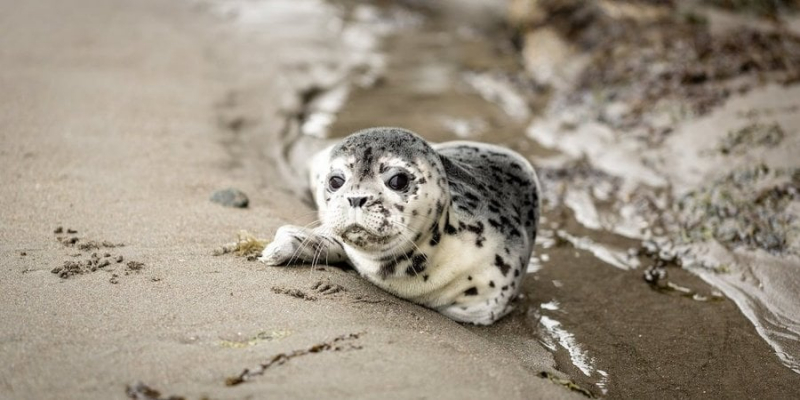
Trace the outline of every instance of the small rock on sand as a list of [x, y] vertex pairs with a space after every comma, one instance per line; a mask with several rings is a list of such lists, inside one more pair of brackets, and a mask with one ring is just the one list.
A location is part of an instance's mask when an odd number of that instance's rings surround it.
[[249, 200], [245, 193], [237, 189], [231, 188], [220, 190], [213, 193], [210, 199], [211, 201], [227, 207], [245, 208], [249, 205]]

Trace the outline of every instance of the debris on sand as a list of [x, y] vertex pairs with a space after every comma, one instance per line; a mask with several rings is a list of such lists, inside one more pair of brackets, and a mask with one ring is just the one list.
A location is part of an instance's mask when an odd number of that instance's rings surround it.
[[547, 379], [554, 383], [562, 386], [566, 388], [571, 391], [576, 392], [585, 396], [589, 398], [596, 398], [596, 396], [590, 391], [582, 387], [581, 387], [572, 380], [559, 378], [549, 372], [543, 371], [538, 375], [542, 378]]
[[127, 398], [135, 400], [185, 400], [185, 397], [181, 396], [174, 396], [161, 397], [161, 393], [159, 391], [152, 388], [141, 382], [137, 382], [132, 385], [127, 385], [125, 391]]
[[[86, 259], [74, 261], [72, 260], [65, 261], [62, 266], [51, 269], [51, 273], [58, 275], [61, 279], [67, 279], [74, 276], [94, 272], [105, 269], [113, 270], [113, 268], [106, 268], [114, 264], [120, 264], [124, 259], [122, 255], [113, 255], [108, 252], [92, 252]], [[84, 241], [75, 236], [66, 237], [58, 236], [55, 238], [63, 245], [67, 247], [76, 248], [82, 252], [88, 252], [94, 250], [100, 250], [101, 248], [110, 249], [124, 246], [124, 243], [114, 243], [106, 240], [100, 241], [96, 241], [92, 240]], [[138, 273], [143, 269], [144, 264], [137, 261], [129, 261], [123, 274]], [[60, 226], [54, 230], [54, 234], [65, 233], [74, 234], [78, 231], [70, 228], [65, 229]], [[118, 274], [113, 274], [109, 282], [113, 284], [118, 283]], [[69, 255], [74, 258], [83, 257], [86, 253], [77, 253]]]
[[772, 170], [763, 164], [755, 167], [738, 170], [701, 188], [688, 194], [677, 203], [683, 217], [681, 223], [681, 238], [687, 242], [698, 242], [714, 239], [731, 249], [742, 246], [752, 249], [761, 249], [773, 254], [793, 253], [792, 244], [800, 235], [800, 220], [792, 211], [789, 205], [800, 200], [800, 169]]
[[91, 240], [84, 242], [78, 244], [79, 250], [85, 251], [96, 250], [102, 248], [111, 248], [122, 247], [125, 245], [122, 243], [114, 243], [109, 241], [105, 241], [100, 242]]
[[308, 294], [303, 291], [299, 289], [288, 288], [280, 287], [272, 287], [273, 293], [287, 295], [301, 299], [309, 301], [316, 301], [317, 297], [313, 295]]
[[336, 351], [357, 350], [363, 348], [351, 343], [347, 343], [358, 339], [364, 333], [353, 333], [337, 337], [331, 341], [320, 343], [305, 349], [297, 350], [287, 353], [281, 353], [274, 356], [267, 361], [251, 369], [244, 369], [240, 374], [226, 379], [225, 386], [235, 386], [245, 382], [256, 376], [263, 375], [270, 367], [282, 365], [294, 358], [302, 356], [330, 351]]
[[79, 250], [86, 251], [94, 250], [100, 248], [100, 246], [97, 242], [93, 241], [87, 241], [89, 242], [80, 243], [78, 246]]
[[[61, 234], [65, 232], [65, 230], [62, 226], [58, 226], [54, 231], [54, 234]], [[66, 231], [67, 234], [76, 234], [78, 233], [77, 230], [71, 228], [67, 228]]]
[[75, 237], [57, 237], [57, 239], [61, 244], [65, 246], [70, 247], [74, 246], [79, 240], [79, 238]]
[[664, 266], [652, 265], [644, 271], [643, 277], [651, 289], [659, 293], [667, 295], [673, 295], [697, 301], [707, 302], [712, 301], [716, 302], [725, 300], [723, 295], [717, 291], [713, 291], [710, 295], [703, 295], [690, 288], [682, 286], [672, 282], [667, 279], [667, 272]]
[[95, 252], [89, 258], [83, 261], [65, 261], [61, 267], [54, 268], [51, 272], [64, 279], [74, 276], [96, 271], [107, 267], [112, 263], [106, 258], [99, 258]]
[[62, 267], [57, 267], [52, 270], [51, 269], [51, 273], [56, 274], [60, 277], [64, 279], [68, 278], [74, 275], [82, 274], [86, 272], [84, 263], [82, 262], [65, 261]]
[[237, 256], [246, 257], [250, 261], [254, 261], [261, 253], [269, 242], [269, 240], [256, 238], [255, 236], [244, 230], [243, 230], [238, 233], [238, 237], [236, 242], [226, 244], [213, 250], [212, 255], [217, 256], [232, 253]]
[[[97, 250], [101, 248], [110, 248], [123, 247], [125, 243], [114, 243], [108, 240], [98, 241], [91, 240], [85, 241], [81, 241], [81, 239], [76, 236], [57, 236], [56, 239], [63, 245], [67, 247], [76, 247], [82, 251], [86, 251]], [[77, 230], [69, 228], [65, 229], [60, 226], [54, 230], [54, 234], [61, 234], [65, 232], [70, 235], [77, 234]]]
[[235, 188], [228, 188], [223, 190], [219, 190], [213, 193], [210, 199], [211, 201], [227, 207], [242, 208], [248, 207], [249, 199], [245, 193]]
[[128, 266], [125, 270], [126, 275], [131, 272], [137, 273], [142, 272], [140, 271], [144, 269], [144, 263], [136, 261], [129, 261], [126, 265]]
[[271, 331], [262, 331], [250, 337], [239, 337], [227, 339], [221, 339], [219, 344], [221, 347], [235, 349], [244, 348], [257, 345], [265, 342], [283, 339], [291, 335], [293, 332], [286, 330], [275, 330]]
[[769, 124], [753, 123], [741, 129], [729, 132], [727, 136], [723, 139], [718, 148], [720, 152], [725, 155], [736, 154], [740, 155], [755, 146], [776, 147], [781, 143], [786, 136], [786, 134], [779, 124], [775, 123]]

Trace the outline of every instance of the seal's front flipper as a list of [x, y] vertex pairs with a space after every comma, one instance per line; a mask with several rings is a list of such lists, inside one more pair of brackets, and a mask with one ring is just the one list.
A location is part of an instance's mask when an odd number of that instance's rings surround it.
[[348, 259], [341, 244], [337, 241], [323, 234], [319, 228], [310, 230], [295, 226], [286, 225], [279, 228], [274, 239], [264, 250], [259, 260], [269, 265], [282, 265], [311, 263], [312, 265], [344, 262]]

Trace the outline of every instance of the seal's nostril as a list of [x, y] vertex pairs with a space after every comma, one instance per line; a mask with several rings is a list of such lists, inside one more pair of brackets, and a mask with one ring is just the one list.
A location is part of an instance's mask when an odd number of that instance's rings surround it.
[[355, 208], [357, 208], [361, 207], [366, 203], [367, 199], [367, 197], [349, 197], [348, 200], [351, 206]]

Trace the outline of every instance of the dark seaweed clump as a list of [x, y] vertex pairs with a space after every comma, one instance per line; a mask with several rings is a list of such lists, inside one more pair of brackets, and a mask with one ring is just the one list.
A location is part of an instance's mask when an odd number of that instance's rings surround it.
[[659, 102], [669, 100], [682, 103], [686, 108], [683, 112], [693, 115], [703, 115], [735, 93], [745, 92], [768, 81], [788, 83], [797, 80], [800, 63], [800, 38], [785, 32], [766, 32], [744, 29], [719, 36], [712, 36], [704, 26], [680, 21], [668, 20], [649, 27], [640, 26], [636, 28], [640, 34], [612, 40], [601, 42], [593, 52], [592, 62], [580, 78], [580, 84], [572, 97], [581, 99], [588, 90], [599, 97], [599, 104], [609, 101], [621, 102], [631, 106], [631, 113], [617, 121], [605, 121], [619, 128], [635, 127], [645, 113]]
[[704, 0], [704, 2], [713, 6], [731, 11], [747, 13], [768, 17], [776, 17], [785, 12], [796, 12], [800, 3], [796, 0]]
[[[626, 130], [642, 127], [655, 131], [666, 129], [648, 121], [649, 114], [665, 104], [682, 116], [695, 116], [705, 114], [734, 94], [746, 92], [767, 82], [790, 84], [800, 80], [800, 36], [778, 26], [768, 29], [758, 29], [746, 27], [713, 35], [701, 11], [682, 10], [670, 1], [631, 2], [611, 1], [622, 6], [639, 4], [626, 15], [613, 15], [599, 3], [570, 0], [546, 0], [538, 3], [543, 16], [534, 26], [525, 26], [521, 29], [545, 27], [554, 29], [583, 53], [589, 61], [574, 86], [559, 102], [569, 108], [585, 107], [599, 120], [617, 129]], [[611, 103], [625, 104], [627, 110], [622, 116], [607, 118], [603, 113], [604, 107]]]
[[701, 241], [713, 238], [729, 248], [741, 246], [762, 249], [774, 254], [789, 253], [798, 253], [798, 249], [791, 248], [791, 244], [800, 232], [800, 220], [788, 208], [790, 203], [800, 201], [800, 169], [788, 170], [770, 170], [766, 165], [736, 171], [706, 187], [687, 194], [679, 201], [678, 206], [684, 217], [681, 224], [683, 241]]

